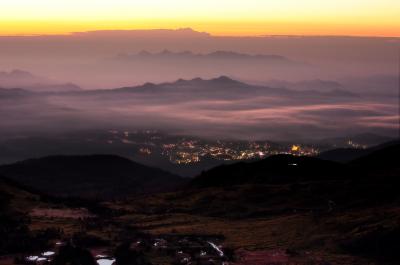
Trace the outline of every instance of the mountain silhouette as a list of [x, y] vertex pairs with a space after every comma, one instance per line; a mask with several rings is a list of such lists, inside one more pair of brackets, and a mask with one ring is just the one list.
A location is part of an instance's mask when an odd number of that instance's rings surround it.
[[[356, 179], [365, 176], [379, 177], [386, 174], [390, 176], [399, 172], [399, 168], [397, 155], [400, 150], [400, 144], [397, 142], [386, 144], [378, 150], [374, 149], [368, 154], [344, 164], [317, 158], [287, 155], [275, 155], [256, 162], [243, 162], [227, 165], [218, 166], [203, 173], [191, 181], [190, 185], [194, 187], [219, 187], [250, 184], [272, 184], [293, 183], [305, 181], [348, 181]], [[373, 175], [369, 170], [374, 169]]]
[[283, 56], [279, 55], [259, 54], [253, 55], [244, 53], [240, 53], [231, 51], [227, 51], [221, 50], [208, 53], [194, 53], [190, 51], [177, 52], [173, 52], [168, 50], [164, 50], [157, 53], [153, 53], [143, 50], [138, 53], [134, 54], [119, 54], [114, 58], [117, 60], [126, 61], [142, 59], [149, 60], [163, 59], [174, 60], [227, 60], [256, 61], [260, 61], [280, 63], [294, 63], [287, 58]]
[[394, 142], [386, 143], [383, 148], [378, 148], [372, 152], [364, 156], [358, 158], [351, 161], [350, 164], [368, 169], [375, 169], [388, 171], [389, 170], [395, 170], [398, 174], [400, 167], [398, 155], [400, 151], [400, 144], [399, 140]]
[[128, 159], [112, 155], [90, 155], [86, 156], [53, 156], [27, 160], [8, 165], [0, 166], [0, 174], [17, 182], [45, 193], [55, 196], [79, 197], [92, 198], [100, 198], [123, 197], [128, 195], [173, 189], [183, 182], [180, 177], [156, 168], [148, 167], [134, 162]]
[[[391, 141], [380, 144], [379, 144], [369, 148], [364, 149], [356, 148], [339, 148], [330, 150], [320, 153], [317, 157], [321, 159], [334, 161], [339, 162], [349, 162], [368, 155], [374, 152], [396, 144], [399, 142], [397, 141]], [[376, 138], [369, 138], [368, 143], [371, 139], [375, 144], [377, 139], [388, 139], [383, 137], [382, 138], [378, 138], [374, 137]], [[338, 137], [337, 141], [341, 141], [339, 139]]]
[[223, 165], [209, 170], [192, 180], [191, 185], [198, 187], [218, 187], [249, 184], [282, 183], [291, 183], [303, 180], [310, 180], [322, 178], [328, 179], [337, 178], [339, 172], [343, 171], [343, 165], [333, 162], [310, 157], [300, 157], [289, 155], [275, 155], [256, 162], [241, 162], [229, 165]]
[[330, 99], [334, 97], [341, 98], [352, 98], [358, 95], [348, 91], [340, 90], [319, 91], [311, 90], [304, 90], [300, 91], [283, 88], [270, 87], [266, 86], [253, 85], [242, 82], [223, 75], [218, 77], [209, 79], [195, 78], [189, 80], [179, 79], [174, 82], [157, 84], [149, 83], [145, 83], [144, 85], [132, 87], [127, 87], [105, 90], [96, 90], [82, 93], [92, 93], [90, 94], [103, 93], [111, 94], [115, 92], [148, 93], [161, 93], [167, 95], [169, 92], [172, 96], [175, 93], [184, 93], [188, 98], [192, 97], [197, 98], [200, 92], [209, 98], [216, 97], [228, 97], [239, 98], [244, 96], [251, 97], [258, 95], [294, 96], [301, 97], [309, 96], [312, 97], [325, 97]]
[[71, 83], [62, 83], [43, 77], [35, 75], [27, 71], [16, 69], [9, 72], [4, 71], [0, 72], [0, 87], [5, 88], [11, 89], [18, 88], [28, 90], [34, 92], [57, 92], [74, 91], [78, 91], [82, 89], [78, 85]]

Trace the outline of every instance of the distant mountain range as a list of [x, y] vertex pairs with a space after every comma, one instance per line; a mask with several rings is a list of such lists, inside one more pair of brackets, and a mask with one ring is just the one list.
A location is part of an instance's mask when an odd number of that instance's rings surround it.
[[296, 82], [292, 82], [281, 80], [271, 80], [264, 82], [263, 83], [263, 84], [274, 87], [283, 87], [291, 89], [300, 90], [315, 90], [319, 91], [340, 90], [344, 90], [345, 88], [342, 84], [336, 81], [329, 80], [325, 80], [316, 79], [312, 80], [304, 80]]
[[164, 29], [128, 30], [100, 30], [81, 32], [75, 32], [71, 34], [71, 36], [100, 37], [106, 38], [115, 37], [121, 37], [136, 38], [140, 37], [149, 38], [176, 37], [177, 38], [182, 37], [180, 38], [191, 37], [198, 37], [202, 38], [206, 37], [210, 37], [210, 34], [206, 32], [202, 32], [196, 31], [191, 28], [180, 28], [178, 29]]
[[[194, 92], [193, 96], [203, 93], [206, 93], [211, 97], [222, 93], [226, 97], [240, 97], [246, 94], [250, 96], [263, 95], [275, 95], [298, 96], [307, 96], [344, 97], [356, 97], [359, 96], [346, 90], [337, 89], [321, 91], [309, 89], [300, 91], [286, 88], [284, 87], [274, 87], [254, 85], [247, 84], [233, 79], [226, 76], [220, 76], [220, 77], [209, 79], [196, 78], [188, 80], [180, 79], [171, 83], [163, 83], [159, 84], [147, 83], [143, 85], [134, 87], [126, 87], [109, 90], [97, 90], [97, 92], [109, 93], [116, 92], [148, 93], [184, 93], [189, 96]], [[90, 92], [95, 94], [95, 91]]]
[[215, 78], [209, 79], [196, 78], [187, 80], [183, 79], [179, 79], [174, 82], [169, 82], [157, 84], [151, 83], [147, 83], [138, 86], [109, 89], [95, 90], [82, 90], [78, 89], [66, 90], [52, 90], [46, 91], [38, 90], [36, 91], [28, 89], [0, 89], [0, 95], [7, 96], [16, 96], [31, 95], [35, 92], [43, 94], [52, 94], [56, 93], [61, 96], [82, 95], [90, 96], [99, 95], [113, 95], [117, 96], [123, 93], [156, 94], [160, 94], [174, 96], [178, 94], [185, 94], [185, 98], [195, 98], [202, 96], [209, 98], [220, 98], [218, 97], [234, 98], [246, 96], [252, 97], [257, 96], [275, 95], [301, 97], [307, 96], [312, 97], [343, 98], [349, 97], [351, 98], [359, 96], [346, 90], [337, 89], [320, 91], [311, 89], [305, 90], [295, 90], [282, 87], [273, 87], [247, 84], [233, 79], [226, 76], [220, 76]]
[[[1, 109], [9, 114], [0, 126], [4, 132], [15, 127], [9, 125], [26, 126], [34, 121], [41, 122], [43, 126], [35, 127], [35, 131], [55, 123], [50, 130], [74, 129], [103, 128], [127, 128], [133, 126], [137, 128], [149, 128], [153, 126], [161, 126], [155, 129], [167, 127], [173, 130], [184, 130], [186, 134], [204, 137], [211, 135], [222, 139], [232, 137], [249, 137], [249, 133], [258, 139], [291, 140], [319, 139], [344, 135], [355, 134], [366, 131], [384, 135], [394, 135], [395, 127], [390, 117], [395, 114], [394, 99], [366, 98], [362, 95], [345, 89], [306, 89], [302, 90], [264, 85], [252, 85], [223, 75], [215, 78], [205, 79], [201, 78], [181, 79], [171, 82], [157, 83], [146, 83], [142, 85], [122, 87], [109, 89], [35, 92], [26, 89], [0, 90], [0, 97], [5, 98], [24, 99], [26, 104], [19, 104], [16, 111], [17, 102], [9, 100], [2, 101]], [[73, 121], [77, 119], [86, 121], [79, 123]]]
[[99, 198], [120, 198], [128, 195], [170, 190], [175, 188], [184, 182], [182, 178], [162, 170], [142, 165], [122, 157], [110, 155], [92, 155], [88, 156], [53, 156], [36, 159], [27, 160], [7, 165], [0, 166], [0, 174], [10, 179], [39, 191], [53, 196], [70, 197]]
[[177, 52], [173, 52], [168, 50], [164, 50], [157, 53], [153, 53], [146, 51], [142, 51], [138, 53], [134, 54], [120, 54], [115, 57], [116, 60], [132, 60], [155, 59], [174, 59], [197, 60], [249, 60], [260, 61], [279, 62], [284, 62], [288, 63], [291, 62], [288, 58], [278, 55], [269, 55], [259, 54], [253, 55], [244, 53], [240, 53], [231, 51], [217, 51], [209, 53], [194, 53], [190, 51]]
[[34, 93], [30, 91], [24, 89], [18, 88], [1, 88], [0, 86], [0, 98], [16, 98], [24, 96], [30, 96], [34, 95]]
[[61, 83], [42, 77], [34, 75], [32, 73], [25, 71], [16, 69], [9, 72], [4, 71], [0, 72], [0, 88], [14, 89], [15, 88], [23, 89], [35, 92], [47, 92], [51, 91], [54, 92], [77, 91], [81, 90], [80, 86], [70, 83]]

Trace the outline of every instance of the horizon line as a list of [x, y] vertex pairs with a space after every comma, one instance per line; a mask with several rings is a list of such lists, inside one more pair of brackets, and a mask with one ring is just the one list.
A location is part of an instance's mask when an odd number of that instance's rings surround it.
[[393, 38], [398, 39], [400, 36], [390, 36], [368, 35], [359, 35], [323, 34], [273, 34], [245, 35], [218, 34], [214, 34], [204, 31], [198, 31], [190, 27], [181, 27], [179, 28], [155, 28], [147, 29], [149, 28], [129, 29], [103, 29], [80, 31], [74, 31], [62, 33], [49, 33], [27, 34], [0, 34], [0, 37], [40, 37], [63, 36], [72, 36], [82, 34], [94, 33], [105, 32], [123, 32], [146, 31], [185, 31], [189, 30], [196, 33], [207, 35], [210, 37], [245, 38], [256, 38], [279, 37], [326, 37], [359, 38]]

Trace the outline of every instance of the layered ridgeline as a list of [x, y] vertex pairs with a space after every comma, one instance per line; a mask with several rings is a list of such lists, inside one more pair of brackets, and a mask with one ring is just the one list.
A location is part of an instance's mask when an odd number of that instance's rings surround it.
[[[0, 108], [5, 114], [0, 127], [1, 133], [12, 135], [32, 132], [46, 134], [81, 130], [128, 129], [139, 129], [144, 128], [161, 129], [171, 132], [183, 132], [187, 135], [223, 139], [270, 139], [286, 141], [293, 141], [297, 139], [311, 139], [315, 140], [346, 135], [358, 134], [367, 131], [383, 135], [394, 135], [393, 123], [390, 117], [395, 111], [393, 99], [389, 99], [391, 105], [387, 112], [371, 109], [372, 104], [389, 104], [386, 98], [369, 98], [368, 103], [362, 95], [345, 88], [332, 88], [320, 90], [313, 88], [298, 90], [282, 87], [249, 84], [223, 76], [216, 78], [208, 79], [196, 78], [188, 80], [180, 79], [174, 82], [154, 84], [148, 83], [142, 85], [100, 90], [85, 90], [61, 92], [34, 92], [23, 89], [0, 90]], [[374, 117], [384, 117], [385, 123], [368, 122]], [[356, 122], [364, 119], [368, 121], [361, 123]], [[332, 121], [328, 126], [326, 120]]]
[[44, 193], [56, 196], [81, 197], [90, 198], [108, 198], [123, 197], [127, 195], [140, 194], [159, 191], [165, 191], [173, 189], [183, 183], [183, 179], [180, 177], [159, 169], [145, 166], [134, 162], [128, 159], [111, 155], [90, 155], [88, 156], [53, 156], [36, 159], [32, 159], [8, 165], [0, 166], [0, 174], [8, 178]]
[[227, 76], [220, 76], [216, 78], [206, 79], [201, 78], [185, 79], [179, 79], [174, 82], [168, 82], [157, 84], [149, 83], [139, 86], [118, 88], [110, 90], [96, 90], [91, 92], [112, 92], [151, 93], [163, 93], [174, 97], [174, 93], [182, 93], [187, 94], [187, 98], [193, 97], [195, 100], [199, 95], [206, 96], [209, 98], [217, 98], [221, 97], [228, 98], [240, 98], [244, 96], [250, 97], [259, 96], [278, 95], [296, 97], [311, 96], [316, 98], [321, 97], [335, 96], [340, 97], [357, 97], [357, 95], [348, 91], [344, 88], [335, 88], [323, 90], [318, 90], [311, 86], [307, 89], [297, 90], [285, 87], [262, 85], [256, 85], [250, 84], [233, 79]]
[[230, 98], [240, 98], [244, 96], [251, 97], [265, 95], [263, 96], [276, 95], [292, 97], [299, 97], [310, 96], [314, 98], [327, 97], [348, 97], [353, 98], [359, 96], [343, 87], [334, 87], [327, 89], [317, 89], [313, 86], [306, 87], [300, 90], [281, 86], [255, 85], [242, 82], [226, 76], [220, 76], [216, 78], [206, 79], [199, 78], [187, 79], [179, 79], [173, 82], [165, 82], [157, 84], [148, 82], [142, 85], [108, 89], [83, 90], [77, 89], [55, 89], [51, 90], [39, 89], [31, 89], [24, 86], [0, 86], [4, 92], [8, 91], [11, 92], [14, 88], [17, 96], [18, 91], [30, 92], [33, 96], [35, 92], [42, 97], [45, 95], [70, 96], [91, 96], [100, 95], [105, 96], [110, 95], [120, 96], [124, 93], [147, 94], [162, 94], [174, 97], [177, 93], [186, 95], [185, 99], [198, 99], [199, 95], [209, 98], [217, 98], [221, 97]]

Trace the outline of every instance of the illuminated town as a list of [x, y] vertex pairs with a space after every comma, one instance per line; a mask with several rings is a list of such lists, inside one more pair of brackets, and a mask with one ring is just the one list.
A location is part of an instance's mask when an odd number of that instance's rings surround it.
[[302, 155], [313, 156], [317, 155], [320, 151], [316, 146], [293, 143], [280, 144], [267, 141], [220, 140], [207, 140], [194, 137], [184, 136], [176, 136], [165, 134], [155, 130], [125, 131], [110, 130], [108, 134], [112, 137], [106, 141], [110, 144], [115, 144], [119, 142], [123, 144], [132, 145], [132, 149], [136, 150], [136, 154], [143, 156], [154, 156], [159, 155], [166, 158], [171, 162], [175, 164], [191, 164], [200, 162], [209, 159], [225, 161], [234, 161], [260, 159], [271, 155], [282, 154]]

